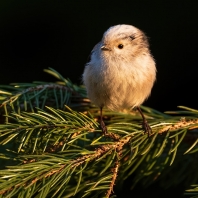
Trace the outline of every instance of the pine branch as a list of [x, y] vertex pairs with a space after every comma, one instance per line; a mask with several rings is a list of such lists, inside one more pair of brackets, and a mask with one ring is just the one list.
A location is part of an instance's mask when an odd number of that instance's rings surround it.
[[[0, 197], [69, 197], [73, 196], [78, 197], [110, 197], [113, 192], [116, 185], [122, 186], [124, 182], [132, 176], [132, 188], [138, 183], [142, 183], [144, 187], [148, 186], [156, 181], [161, 182], [165, 188], [187, 182], [186, 185], [196, 183], [198, 179], [197, 167], [198, 143], [198, 137], [197, 133], [198, 127], [197, 110], [181, 106], [182, 111], [163, 113], [147, 107], [142, 107], [152, 129], [153, 133], [150, 138], [145, 134], [141, 127], [141, 117], [136, 111], [130, 112], [124, 110], [123, 112], [114, 112], [104, 109], [104, 119], [108, 129], [108, 133], [104, 136], [102, 133], [98, 123], [99, 109], [82, 101], [88, 101], [84, 95], [84, 88], [74, 85], [52, 69], [46, 71], [60, 79], [62, 83], [47, 84], [43, 83], [27, 84], [22, 84], [17, 87], [12, 86], [8, 86], [0, 92], [1, 108], [5, 114], [7, 119], [4, 123], [0, 125], [0, 147], [3, 151], [0, 156], [1, 160], [0, 181]], [[64, 104], [70, 104], [74, 98], [78, 111], [73, 110]], [[44, 106], [48, 103], [52, 104], [50, 107]]]
[[[108, 127], [109, 134], [105, 137], [101, 136], [101, 132], [96, 121], [85, 114], [68, 109], [68, 112], [47, 107], [48, 112], [38, 109], [38, 113], [24, 112], [20, 114], [12, 113], [10, 117], [15, 122], [2, 125], [0, 130], [1, 144], [5, 145], [9, 143], [18, 147], [13, 149], [19, 153], [16, 159], [21, 162], [21, 165], [8, 167], [0, 173], [1, 177], [2, 185], [0, 185], [0, 193], [8, 195], [18, 193], [20, 188], [25, 192], [31, 188], [40, 188], [42, 182], [49, 192], [46, 195], [54, 196], [63, 191], [64, 188], [57, 188], [63, 183], [70, 186], [70, 182], [80, 185], [82, 181], [88, 181], [90, 180], [90, 176], [84, 176], [83, 173], [87, 171], [94, 173], [100, 172], [96, 183], [94, 182], [92, 186], [86, 190], [89, 185], [80, 186], [85, 192], [84, 196], [91, 195], [94, 191], [107, 192], [106, 196], [109, 197], [117, 175], [117, 171], [110, 172], [113, 167], [117, 170], [119, 162], [121, 168], [118, 174], [118, 178], [126, 179], [143, 164], [144, 172], [138, 175], [134, 184], [146, 175], [152, 175], [151, 183], [156, 177], [156, 172], [151, 173], [151, 163], [153, 167], [159, 162], [162, 164], [160, 172], [162, 173], [168, 163], [172, 164], [175, 159], [176, 152], [182, 141], [186, 150], [186, 146], [185, 137], [191, 136], [193, 132], [186, 130], [197, 127], [197, 120], [181, 120], [176, 123], [176, 119], [171, 123], [166, 123], [165, 127], [169, 126], [168, 133], [164, 131], [164, 127], [161, 123], [152, 125], [153, 133], [152, 137], [148, 138], [137, 124], [118, 123], [110, 124]], [[82, 170], [81, 181], [71, 181], [71, 179], [78, 172]], [[197, 145], [194, 144], [194, 150], [190, 144], [191, 150], [189, 153], [197, 152]], [[37, 152], [37, 155], [23, 155]], [[114, 156], [120, 156], [118, 162]], [[165, 134], [165, 137], [160, 136], [157, 134]], [[144, 165], [145, 159], [147, 162], [147, 166]], [[54, 188], [49, 188], [54, 183]], [[35, 173], [29, 176], [29, 172]], [[64, 177], [68, 178], [66, 183]], [[74, 191], [79, 192], [79, 188]], [[54, 182], [55, 177], [57, 184]], [[21, 179], [18, 181], [19, 175]], [[57, 153], [56, 155], [51, 153]], [[97, 164], [100, 164], [99, 168]]]
[[[13, 83], [10, 85], [4, 85], [0, 86], [1, 90], [0, 91], [1, 96], [0, 99], [1, 103], [0, 104], [0, 108], [4, 107], [4, 112], [7, 116], [11, 110], [20, 114], [21, 111], [30, 111], [34, 112], [36, 107], [43, 109], [47, 105], [54, 106], [57, 108], [63, 109], [65, 104], [74, 107], [77, 105], [82, 105], [82, 102], [86, 104], [88, 100], [84, 98], [86, 95], [85, 88], [77, 86], [73, 84], [67, 79], [63, 78], [59, 73], [51, 68], [43, 70], [52, 75], [60, 80], [59, 82], [55, 83], [42, 82], [24, 83]], [[8, 122], [8, 120], [5, 121]]]

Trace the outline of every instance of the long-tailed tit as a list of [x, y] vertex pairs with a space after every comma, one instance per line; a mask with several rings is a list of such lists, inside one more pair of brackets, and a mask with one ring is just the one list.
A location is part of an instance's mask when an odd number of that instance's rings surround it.
[[140, 113], [143, 119], [143, 129], [150, 134], [151, 130], [140, 108], [140, 106], [150, 94], [156, 77], [156, 71], [155, 62], [150, 52], [147, 37], [142, 31], [135, 27], [130, 25], [117, 25], [109, 28], [104, 34], [102, 39], [93, 49], [91, 54], [90, 61], [86, 64], [83, 75], [83, 81], [87, 91], [88, 96], [93, 103], [100, 107], [100, 123], [103, 133], [107, 133], [107, 129], [103, 121], [102, 114], [102, 110], [104, 106], [112, 110], [119, 111], [128, 108], [132, 109], [136, 107]]

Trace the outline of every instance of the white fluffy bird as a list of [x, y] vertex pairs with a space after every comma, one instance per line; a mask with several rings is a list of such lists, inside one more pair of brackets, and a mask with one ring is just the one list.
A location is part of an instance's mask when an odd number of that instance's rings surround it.
[[119, 111], [128, 108], [132, 109], [136, 107], [139, 111], [143, 119], [143, 129], [150, 134], [151, 129], [139, 107], [150, 94], [156, 77], [156, 71], [155, 62], [150, 52], [147, 37], [142, 31], [135, 27], [130, 25], [117, 25], [111, 27], [105, 32], [101, 41], [93, 49], [91, 54], [90, 61], [86, 64], [83, 75], [83, 81], [87, 91], [88, 96], [93, 103], [100, 107], [100, 122], [103, 133], [108, 132], [102, 118], [102, 109], [104, 106], [112, 110]]

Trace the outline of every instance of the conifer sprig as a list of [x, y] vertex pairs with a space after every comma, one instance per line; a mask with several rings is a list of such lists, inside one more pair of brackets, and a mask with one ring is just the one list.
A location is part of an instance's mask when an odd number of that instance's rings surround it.
[[[1, 113], [5, 114], [6, 120], [0, 126], [0, 147], [1, 151], [0, 158], [1, 162], [0, 179], [0, 197], [69, 197], [73, 196], [78, 197], [109, 197], [113, 195], [117, 185], [122, 186], [127, 179], [131, 178], [131, 188], [140, 182], [145, 188], [156, 181], [161, 183], [164, 188], [172, 187], [181, 183], [188, 185], [196, 183], [198, 179], [197, 165], [198, 145], [198, 127], [197, 110], [181, 106], [179, 111], [162, 113], [150, 108], [142, 106], [144, 113], [148, 120], [153, 132], [150, 138], [143, 131], [141, 125], [141, 116], [135, 111], [114, 112], [104, 109], [104, 119], [107, 125], [108, 133], [103, 135], [98, 123], [99, 109], [91, 105], [86, 97], [84, 87], [74, 85], [68, 80], [64, 78], [57, 72], [50, 68], [47, 72], [58, 78], [61, 82], [53, 83], [44, 83], [38, 82], [31, 84], [15, 84], [7, 86], [1, 86], [2, 90], [0, 91]], [[197, 185], [188, 191], [197, 197]]]

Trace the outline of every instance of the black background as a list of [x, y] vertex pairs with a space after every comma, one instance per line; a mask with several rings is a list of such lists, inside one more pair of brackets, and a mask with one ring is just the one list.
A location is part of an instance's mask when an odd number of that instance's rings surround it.
[[56, 80], [43, 72], [44, 68], [52, 67], [61, 73], [64, 77], [68, 77], [74, 82], [80, 84], [82, 72], [88, 56], [93, 47], [101, 38], [104, 31], [112, 25], [121, 24], [131, 24], [145, 31], [150, 40], [151, 51], [157, 63], [157, 80], [153, 89], [151, 97], [143, 104], [162, 111], [177, 109], [177, 105], [183, 105], [198, 109], [197, 97], [198, 47], [198, 6], [196, 1], [177, 0], [173, 1], [162, 1], [158, 0], [150, 1], [116, 0], [112, 1], [102, 0], [92, 0], [76, 1], [72, 0], [56, 1], [8, 1], [0, 1], [0, 84], [7, 84], [13, 82], [31, 82], [35, 80], [50, 81]]

